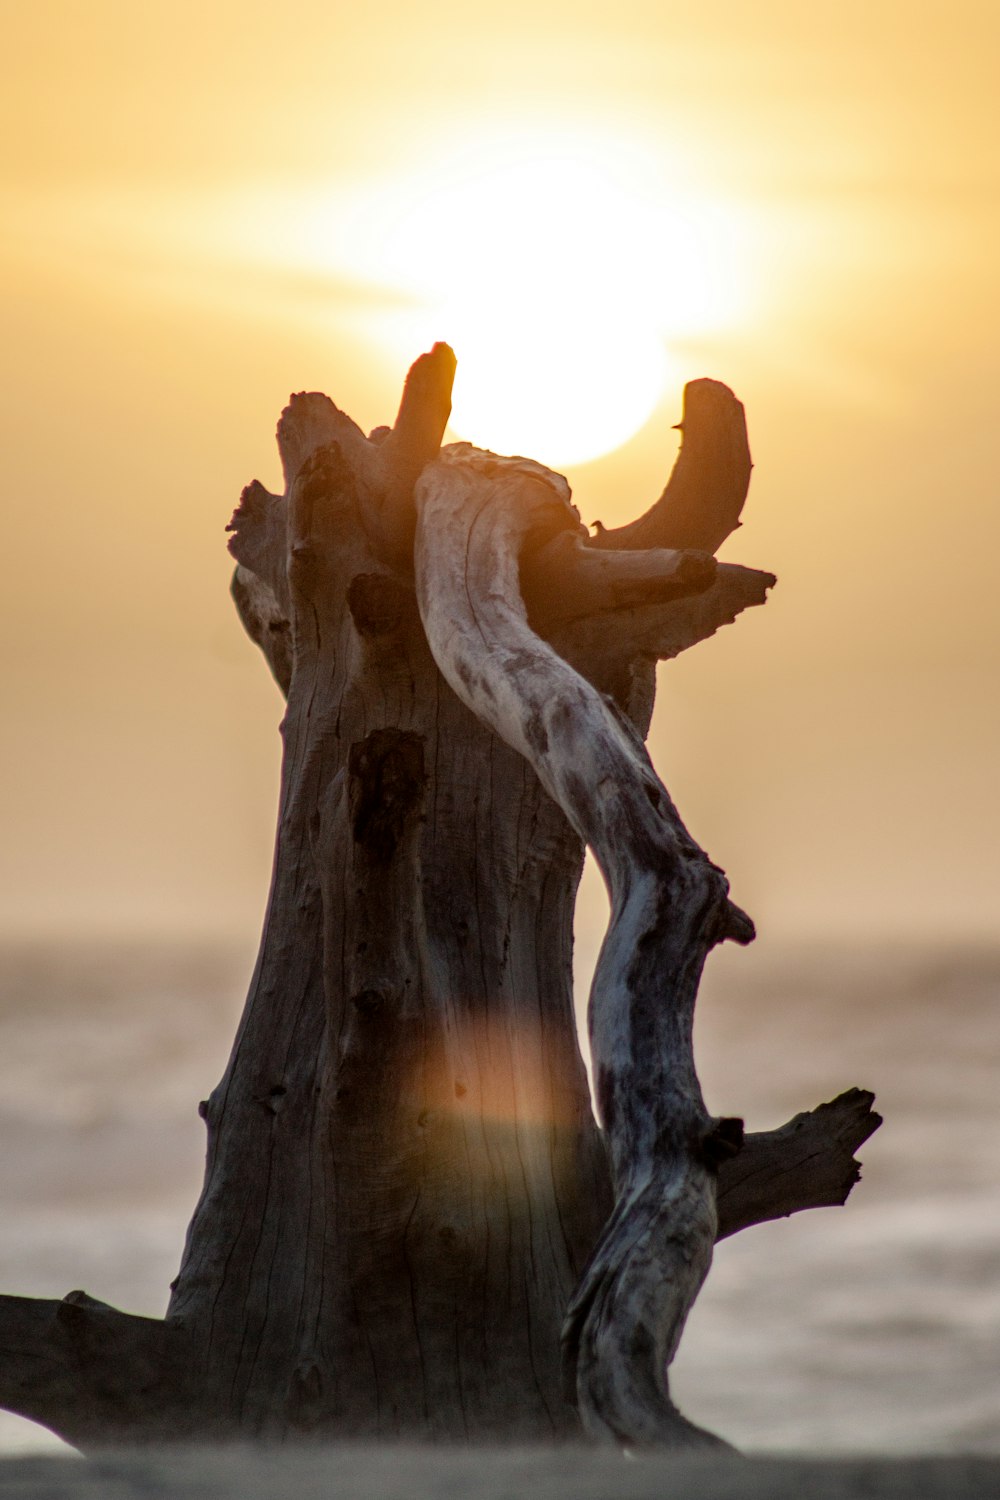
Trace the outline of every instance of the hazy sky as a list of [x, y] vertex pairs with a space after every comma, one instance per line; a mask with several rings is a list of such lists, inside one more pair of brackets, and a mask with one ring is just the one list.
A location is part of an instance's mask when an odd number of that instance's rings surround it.
[[[653, 756], [695, 834], [723, 866], [762, 931], [995, 936], [998, 859], [998, 351], [1000, 234], [1000, 10], [991, 3], [689, 3], [305, 4], [37, 0], [6, 15], [7, 75], [0, 99], [6, 580], [0, 932], [257, 931], [266, 892], [277, 788], [279, 698], [229, 607], [224, 526], [247, 479], [277, 484], [274, 422], [291, 389], [324, 388], [365, 426], [392, 419], [405, 366], [433, 336], [456, 344], [463, 437], [560, 461], [625, 438], [615, 452], [567, 467], [583, 517], [618, 523], [646, 506], [670, 468], [683, 381], [706, 374], [727, 381], [746, 402], [756, 469], [744, 526], [723, 553], [780, 575], [772, 602], [661, 672]], [[526, 347], [541, 375], [526, 412], [516, 409]]]

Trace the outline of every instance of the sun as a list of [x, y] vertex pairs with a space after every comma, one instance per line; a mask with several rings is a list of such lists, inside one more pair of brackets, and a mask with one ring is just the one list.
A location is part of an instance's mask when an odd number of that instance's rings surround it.
[[[501, 452], [523, 452], [554, 464], [577, 464], [621, 445], [648, 419], [663, 391], [666, 366], [665, 342], [646, 309], [636, 275], [637, 206], [590, 164], [563, 153], [512, 160], [452, 177], [402, 215], [385, 243], [393, 274], [408, 281], [421, 300], [421, 334], [447, 338], [459, 357], [451, 428], [460, 436]], [[398, 327], [395, 335], [411, 337], [417, 329]]]
[[502, 453], [524, 453], [555, 466], [583, 463], [621, 446], [646, 423], [663, 395], [666, 379], [680, 377], [669, 351], [671, 339], [712, 330], [732, 317], [739, 300], [726, 224], [715, 209], [668, 191], [654, 167], [632, 143], [597, 140], [579, 131], [558, 136], [527, 129], [473, 140], [414, 174], [370, 191], [355, 205], [349, 238], [358, 271], [408, 298], [373, 320], [372, 331], [399, 363], [439, 339], [451, 344], [459, 358], [451, 430], [457, 436]]
[[427, 140], [383, 177], [260, 194], [260, 203], [225, 204], [226, 234], [231, 242], [235, 222], [242, 255], [327, 276], [335, 289], [326, 315], [381, 349], [394, 374], [435, 341], [450, 343], [458, 357], [451, 434], [497, 452], [526, 454], [558, 468], [583, 463], [621, 447], [646, 423], [670, 386], [706, 372], [683, 368], [676, 355], [682, 342], [730, 327], [747, 313], [746, 245], [753, 242], [744, 210], [693, 187], [691, 166], [663, 159], [623, 132], [538, 122], [500, 129], [470, 128], [463, 144], [436, 148]]
[[536, 119], [504, 127], [470, 121], [461, 145], [417, 135], [381, 174], [332, 180], [235, 185], [202, 201], [111, 196], [90, 206], [95, 224], [124, 241], [129, 232], [166, 265], [187, 293], [186, 266], [205, 263], [213, 306], [229, 299], [259, 316], [262, 290], [272, 308], [351, 337], [375, 355], [370, 367], [395, 380], [420, 350], [447, 341], [459, 356], [450, 434], [501, 453], [523, 453], [559, 468], [584, 463], [623, 446], [650, 418], [665, 394], [707, 370], [687, 363], [694, 343], [760, 317], [763, 276], [759, 211], [714, 189], [695, 161], [622, 129]]
[[490, 306], [454, 303], [442, 310], [441, 318], [459, 360], [450, 428], [459, 436], [494, 451], [532, 456], [555, 466], [581, 463], [621, 446], [651, 415], [663, 393], [666, 359], [661, 340], [638, 320], [585, 312], [568, 300], [530, 306], [527, 287], [520, 296], [500, 297]]

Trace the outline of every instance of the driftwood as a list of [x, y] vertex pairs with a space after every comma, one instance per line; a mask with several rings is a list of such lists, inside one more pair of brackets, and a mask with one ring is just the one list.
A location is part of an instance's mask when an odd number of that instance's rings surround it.
[[[366, 1436], [522, 1440], [586, 1433], [610, 1442], [714, 1443], [673, 1408], [665, 1375], [718, 1237], [808, 1207], [844, 1201], [858, 1173], [852, 1153], [879, 1122], [857, 1089], [775, 1131], [744, 1137], [741, 1122], [707, 1115], [690, 1050], [693, 1010], [702, 964], [716, 942], [753, 938], [751, 920], [730, 901], [726, 880], [688, 835], [645, 750], [656, 660], [675, 655], [766, 598], [771, 575], [713, 561], [715, 547], [738, 523], [751, 471], [742, 408], [725, 386], [702, 380], [686, 388], [682, 452], [663, 496], [637, 523], [588, 536], [562, 479], [536, 463], [440, 444], [449, 409], [454, 356], [440, 344], [411, 370], [396, 424], [367, 436], [323, 395], [294, 396], [278, 427], [286, 493], [249, 486], [233, 519], [234, 603], [288, 700], [274, 878], [257, 968], [225, 1078], [201, 1108], [208, 1132], [206, 1179], [165, 1320], [130, 1317], [76, 1292], [59, 1302], [0, 1297], [0, 1401], [85, 1448], [113, 1441]], [[613, 910], [590, 996], [590, 1032], [601, 1126], [595, 1124], [574, 1028], [570, 971], [572, 910], [586, 842], [608, 882]]]

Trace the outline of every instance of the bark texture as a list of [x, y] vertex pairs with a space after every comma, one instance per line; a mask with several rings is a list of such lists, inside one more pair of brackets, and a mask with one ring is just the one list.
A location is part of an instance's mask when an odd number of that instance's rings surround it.
[[591, 845], [610, 889], [612, 916], [593, 982], [589, 1018], [597, 1101], [608, 1145], [616, 1205], [570, 1307], [565, 1339], [568, 1382], [588, 1432], [620, 1441], [670, 1441], [694, 1434], [669, 1401], [663, 1380], [689, 1309], [708, 1270], [716, 1231], [714, 1168], [743, 1139], [740, 1122], [712, 1122], [701, 1099], [691, 1048], [694, 1002], [704, 956], [724, 936], [749, 942], [753, 925], [729, 901], [725, 879], [692, 842], [648, 760], [641, 738], [614, 701], [603, 697], [530, 629], [517, 586], [518, 557], [528, 536], [568, 522], [569, 494], [559, 477], [523, 460], [500, 460], [456, 447], [427, 469], [419, 482], [416, 575], [421, 617], [436, 659], [449, 683], [473, 712], [520, 752], [582, 840]]
[[[877, 1123], [869, 1095], [854, 1093], [743, 1144], [741, 1123], [707, 1116], [691, 1055], [691, 1021], [702, 963], [715, 942], [752, 938], [752, 923], [729, 899], [725, 877], [692, 842], [645, 752], [655, 666], [765, 599], [771, 575], [715, 562], [710, 552], [737, 522], [750, 474], [742, 407], [715, 381], [688, 387], [682, 452], [664, 496], [635, 526], [588, 538], [561, 478], [533, 462], [441, 445], [455, 360], [441, 344], [412, 368], [395, 425], [367, 436], [323, 395], [296, 395], [278, 423], [285, 493], [249, 486], [231, 523], [235, 606], [287, 698], [275, 867], [260, 954], [225, 1077], [202, 1108], [208, 1132], [206, 1177], [165, 1321], [131, 1318], [74, 1292], [60, 1304], [0, 1297], [0, 1401], [83, 1445], [185, 1438], [406, 1437], [516, 1441], [589, 1434], [626, 1442], [710, 1442], [671, 1406], [665, 1374], [718, 1235], [800, 1208], [844, 1199], [857, 1172], [851, 1153]], [[574, 1025], [571, 986], [572, 913], [585, 842], [594, 849], [612, 893], [612, 916], [591, 994], [590, 1026], [602, 1130], [595, 1124]]]

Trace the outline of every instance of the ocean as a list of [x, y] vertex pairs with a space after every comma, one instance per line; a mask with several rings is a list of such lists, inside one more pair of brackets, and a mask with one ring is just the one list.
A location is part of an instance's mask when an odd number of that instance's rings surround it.
[[[744, 1232], [717, 1247], [715, 1264], [688, 1325], [672, 1375], [672, 1392], [684, 1412], [748, 1452], [1000, 1454], [1000, 1110], [1000, 948], [891, 943], [774, 945], [762, 940], [750, 950], [725, 949], [711, 958], [699, 1002], [696, 1047], [707, 1102], [718, 1113], [743, 1114], [750, 1129], [768, 1128], [854, 1084], [873, 1089], [886, 1124], [861, 1150], [865, 1175], [845, 1208], [814, 1211]], [[0, 950], [0, 1291], [57, 1298], [75, 1287], [132, 1312], [162, 1315], [201, 1180], [205, 1132], [196, 1107], [221, 1076], [254, 960], [251, 946], [164, 944], [8, 944]], [[0, 1413], [0, 1453], [64, 1450], [58, 1440], [31, 1423]]]

